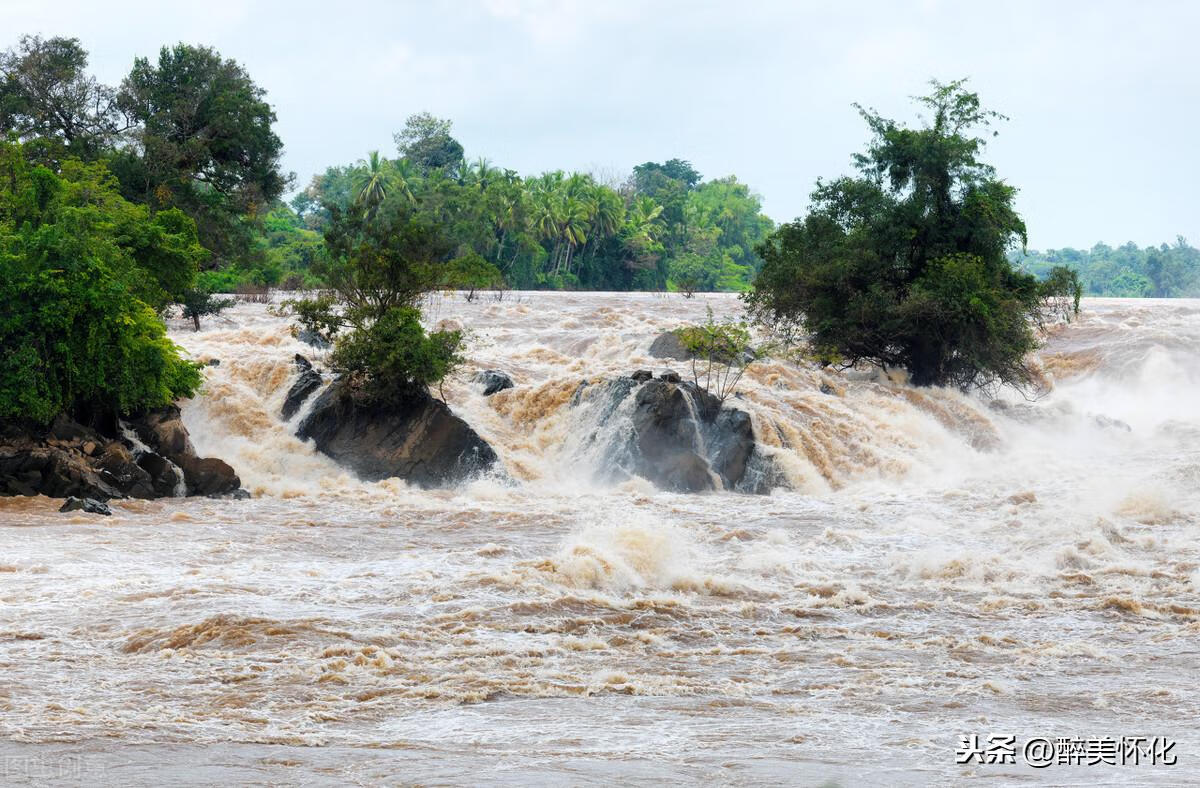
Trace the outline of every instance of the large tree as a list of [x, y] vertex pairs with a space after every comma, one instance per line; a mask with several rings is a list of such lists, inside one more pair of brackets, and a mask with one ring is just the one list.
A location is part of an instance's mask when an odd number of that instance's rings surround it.
[[261, 88], [254, 83], [243, 67], [208, 47], [180, 44], [161, 49], [156, 63], [139, 57], [121, 87], [118, 104], [137, 125], [137, 145], [112, 162], [128, 195], [155, 208], [179, 207], [196, 220], [202, 242], [218, 262], [235, 259], [250, 247], [248, 223], [267, 211], [290, 182], [280, 169], [282, 144], [272, 127], [276, 117]]
[[96, 159], [125, 127], [124, 120], [117, 110], [114, 91], [86, 73], [88, 56], [78, 39], [57, 37], [46, 39], [29, 35], [21, 37], [16, 47], [0, 54], [0, 134], [13, 133], [22, 141], [41, 139], [61, 150], [57, 152], [88, 159]]
[[929, 114], [921, 128], [910, 128], [859, 106], [873, 137], [865, 152], [854, 156], [859, 175], [816, 184], [809, 215], [783, 226], [758, 248], [765, 263], [748, 302], [762, 319], [801, 322], [817, 354], [825, 360], [907, 368], [915, 385], [985, 386], [997, 383], [1028, 385], [1035, 378], [1025, 358], [1038, 344], [1034, 327], [1056, 315], [1068, 315], [1078, 308], [1079, 285], [1073, 270], [1055, 269], [1044, 283], [1014, 268], [1005, 253], [1026, 243], [1026, 227], [1013, 206], [1016, 191], [979, 158], [985, 144], [981, 131], [1003, 116], [983, 109], [976, 94], [965, 89], [963, 81], [935, 83], [931, 94], [917, 99]]
[[463, 147], [451, 134], [452, 123], [448, 120], [437, 118], [427, 112], [412, 115], [407, 119], [404, 129], [393, 136], [399, 153], [421, 172], [425, 173], [435, 170], [454, 170], [462, 164], [464, 151]]
[[151, 215], [146, 207], [125, 202], [102, 164], [67, 159], [59, 173], [30, 162], [23, 145], [0, 142], [0, 304], [0, 420], [46, 423], [65, 410], [85, 421], [102, 421], [111, 416], [163, 405], [192, 394], [201, 382], [197, 365], [183, 359], [156, 313], [195, 277], [196, 258], [202, 254], [192, 222], [175, 209]]

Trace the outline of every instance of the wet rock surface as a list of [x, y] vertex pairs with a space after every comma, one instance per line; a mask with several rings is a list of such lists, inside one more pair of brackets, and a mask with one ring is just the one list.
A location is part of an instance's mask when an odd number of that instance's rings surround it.
[[0, 428], [0, 495], [46, 495], [50, 497], [89, 499], [103, 501], [115, 498], [152, 498], [229, 493], [240, 488], [240, 480], [235, 471], [221, 459], [197, 457], [177, 407], [172, 406], [143, 413], [124, 421], [94, 429], [61, 415], [47, 428], [10, 424]]
[[106, 516], [111, 516], [112, 512], [109, 506], [104, 502], [89, 498], [80, 498], [72, 496], [68, 498], [59, 511], [64, 513], [68, 512], [79, 511]]
[[676, 331], [668, 331], [657, 336], [651, 344], [648, 350], [648, 355], [655, 358], [683, 361], [691, 360], [694, 356], [686, 347]]
[[397, 402], [387, 403], [371, 402], [360, 397], [341, 381], [336, 381], [321, 394], [295, 432], [302, 439], [312, 439], [319, 450], [367, 481], [396, 477], [425, 488], [450, 486], [489, 470], [497, 461], [496, 453], [465, 421], [453, 414], [445, 404], [424, 392], [414, 392]]
[[[767, 492], [762, 473], [749, 473], [757, 457], [751, 417], [742, 410], [725, 407], [720, 400], [690, 382], [678, 382], [662, 378], [647, 380], [626, 376], [579, 389], [574, 406], [588, 404], [592, 432], [585, 443], [604, 443], [605, 474], [616, 479], [635, 475], [645, 478], [661, 488], [681, 492], [696, 492], [720, 489]], [[760, 456], [756, 465], [764, 464]]]
[[498, 370], [489, 369], [475, 373], [472, 380], [479, 389], [483, 396], [489, 396], [503, 390], [513, 388], [514, 384], [510, 376], [506, 373]]
[[288, 392], [281, 410], [281, 416], [285, 421], [291, 419], [299, 410], [303, 404], [324, 382], [323, 376], [314, 368], [309, 360], [301, 355], [297, 354], [294, 359], [294, 364], [299, 368], [300, 373]]

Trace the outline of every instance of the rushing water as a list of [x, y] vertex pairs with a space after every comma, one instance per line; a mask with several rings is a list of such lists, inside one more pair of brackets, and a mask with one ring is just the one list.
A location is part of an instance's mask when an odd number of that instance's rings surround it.
[[[196, 333], [180, 322], [171, 335], [198, 359], [220, 359], [184, 416], [198, 450], [230, 461], [253, 500], [115, 501], [111, 518], [59, 514], [48, 498], [0, 500], [0, 782], [345, 784], [432, 783], [602, 784], [678, 780], [725, 784], [1189, 783], [1200, 781], [1198, 643], [1200, 628], [1200, 301], [1084, 301], [1084, 319], [1052, 337], [1042, 356], [1054, 390], [1034, 402], [1009, 393], [999, 402], [770, 362], [751, 368], [736, 400], [793, 488], [767, 495], [663, 493], [638, 479], [607, 487], [586, 447], [587, 409], [568, 406], [578, 382], [654, 367], [645, 350], [661, 330], [739, 308], [733, 297], [511, 293], [501, 302], [445, 298], [430, 305], [429, 316], [471, 329], [471, 367], [505, 369], [518, 385], [487, 399], [474, 392], [467, 371], [445, 386], [445, 399], [498, 450], [505, 472], [450, 491], [419, 491], [398, 481], [363, 484], [295, 438], [277, 416], [299, 352], [313, 355], [264, 304], [242, 304]], [[1063, 736], [1167, 735], [1178, 741], [1173, 767], [955, 766], [954, 750], [964, 733]]]

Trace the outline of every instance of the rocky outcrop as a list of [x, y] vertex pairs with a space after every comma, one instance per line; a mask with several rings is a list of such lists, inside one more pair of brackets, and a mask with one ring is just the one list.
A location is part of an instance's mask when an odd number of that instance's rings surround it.
[[648, 355], [655, 358], [685, 361], [693, 359], [693, 355], [685, 346], [676, 331], [669, 331], [661, 334], [653, 341], [648, 350]]
[[616, 480], [637, 474], [662, 488], [685, 493], [722, 489], [766, 493], [777, 475], [765, 472], [769, 461], [757, 451], [750, 416], [743, 411], [724, 407], [720, 400], [691, 383], [660, 379], [647, 380], [641, 375], [581, 386], [572, 401], [575, 408], [587, 403], [589, 436], [584, 442], [584, 450], [599, 450], [601, 475]]
[[83, 511], [87, 513], [98, 514], [105, 516], [111, 516], [112, 513], [110, 507], [105, 503], [89, 498], [69, 497], [59, 510], [61, 512]]
[[422, 391], [415, 391], [393, 403], [372, 402], [361, 397], [342, 381], [334, 381], [318, 398], [297, 429], [297, 437], [313, 440], [316, 448], [369, 482], [395, 476], [422, 487], [441, 487], [455, 484], [490, 469], [498, 459], [493, 449], [443, 403]]
[[294, 364], [299, 368], [300, 373], [288, 392], [281, 410], [281, 416], [286, 421], [292, 418], [307, 398], [323, 384], [324, 380], [321, 374], [314, 369], [311, 363], [303, 355], [297, 354], [294, 358]]
[[510, 376], [502, 371], [490, 369], [476, 372], [472, 380], [479, 389], [483, 396], [490, 396], [502, 390], [514, 388], [514, 384]]
[[51, 497], [105, 500], [116, 498], [153, 498], [192, 495], [216, 495], [232, 493], [240, 488], [240, 480], [232, 468], [219, 459], [197, 457], [176, 406], [151, 411], [108, 428], [105, 432], [80, 424], [62, 415], [45, 429], [10, 424], [0, 429], [0, 495], [46, 495]]

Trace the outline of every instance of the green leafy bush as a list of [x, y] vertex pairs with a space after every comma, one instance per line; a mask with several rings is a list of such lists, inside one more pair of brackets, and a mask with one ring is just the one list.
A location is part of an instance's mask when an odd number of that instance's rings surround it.
[[158, 312], [178, 288], [190, 286], [200, 253], [191, 221], [173, 211], [154, 216], [122, 199], [101, 166], [64, 162], [60, 173], [28, 165], [21, 145], [0, 143], [0, 304], [0, 348], [0, 419], [46, 423], [65, 410], [94, 417], [160, 406], [193, 394], [201, 382], [199, 366], [180, 357], [179, 349], [168, 340]]

